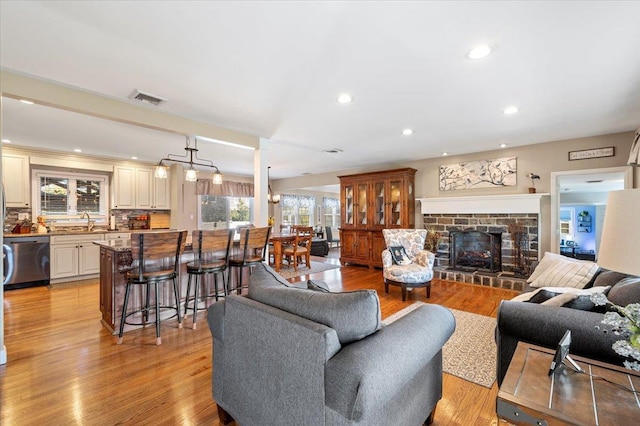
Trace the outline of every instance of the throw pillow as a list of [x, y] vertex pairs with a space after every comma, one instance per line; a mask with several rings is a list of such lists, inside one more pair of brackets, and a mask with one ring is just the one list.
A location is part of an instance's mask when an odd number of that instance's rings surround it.
[[532, 287], [561, 287], [584, 288], [591, 280], [594, 275], [598, 270], [598, 265], [594, 262], [578, 260], [557, 254], [546, 252], [531, 276], [527, 279], [527, 283]]
[[392, 257], [394, 263], [400, 265], [407, 265], [412, 263], [412, 262], [403, 246], [390, 246], [389, 249], [391, 253]]
[[567, 287], [544, 287], [539, 289], [534, 292], [528, 302], [548, 305], [553, 306], [562, 306], [574, 309], [589, 311], [594, 310], [595, 306], [590, 299], [591, 295], [595, 293], [606, 293], [610, 288], [608, 285], [603, 287], [593, 287], [589, 289], [579, 289]]
[[609, 301], [619, 306], [626, 306], [631, 303], [640, 303], [640, 277], [630, 276], [621, 280], [613, 286], [607, 296]]
[[307, 283], [307, 288], [311, 290], [323, 292], [327, 293], [331, 292], [326, 282], [319, 280], [308, 280]]

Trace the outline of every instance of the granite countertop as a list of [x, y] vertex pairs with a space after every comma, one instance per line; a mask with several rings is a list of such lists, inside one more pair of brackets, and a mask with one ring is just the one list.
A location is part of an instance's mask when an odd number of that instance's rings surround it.
[[107, 240], [95, 241], [92, 243], [102, 247], [107, 248], [115, 252], [131, 252], [131, 239], [115, 239], [113, 240]]
[[48, 236], [71, 235], [83, 235], [98, 234], [121, 233], [131, 233], [132, 231], [128, 229], [106, 230], [108, 229], [97, 229], [90, 232], [85, 230], [71, 230], [57, 231], [45, 233], [38, 233], [34, 232], [22, 234], [7, 233], [3, 233], [3, 238], [10, 238], [30, 236]]

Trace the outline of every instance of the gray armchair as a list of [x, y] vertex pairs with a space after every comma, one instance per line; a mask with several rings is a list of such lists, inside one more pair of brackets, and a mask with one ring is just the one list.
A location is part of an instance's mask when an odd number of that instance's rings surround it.
[[248, 298], [233, 295], [209, 307], [208, 319], [213, 338], [213, 392], [222, 424], [235, 419], [240, 425], [418, 425], [431, 421], [442, 392], [442, 347], [455, 329], [455, 321], [448, 309], [435, 305], [423, 306], [387, 326], [381, 325], [379, 303], [376, 291], [368, 290], [344, 293], [332, 293], [292, 287], [265, 264], [255, 268], [250, 280]]

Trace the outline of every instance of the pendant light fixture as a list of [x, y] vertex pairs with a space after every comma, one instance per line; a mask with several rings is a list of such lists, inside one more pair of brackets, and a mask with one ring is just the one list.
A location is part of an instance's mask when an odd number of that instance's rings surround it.
[[167, 170], [168, 166], [163, 163], [166, 162], [176, 162], [190, 165], [185, 171], [185, 181], [194, 182], [197, 180], [197, 171], [194, 166], [208, 167], [216, 170], [213, 173], [212, 182], [215, 184], [222, 184], [222, 175], [217, 167], [209, 160], [201, 159], [197, 157], [197, 138], [194, 136], [194, 148], [190, 147], [190, 140], [189, 136], [186, 136], [186, 144], [185, 148], [186, 154], [182, 156], [179, 155], [169, 154], [165, 158], [161, 159], [156, 167], [154, 177], [164, 179], [168, 177]]
[[267, 196], [268, 202], [272, 204], [276, 204], [280, 202], [280, 195], [278, 194], [273, 194], [270, 183], [270, 174], [269, 172], [271, 167], [269, 165], [268, 167], [268, 181], [267, 179], [268, 185], [268, 192]]

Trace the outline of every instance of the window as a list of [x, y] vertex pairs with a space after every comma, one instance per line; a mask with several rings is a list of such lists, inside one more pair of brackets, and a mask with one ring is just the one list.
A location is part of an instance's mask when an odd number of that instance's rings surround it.
[[300, 225], [311, 226], [314, 222], [315, 197], [311, 196], [285, 195], [282, 196], [281, 219], [281, 225]]
[[107, 204], [108, 194], [108, 177], [104, 175], [96, 175], [68, 172], [41, 170], [33, 170], [33, 203], [37, 215], [45, 216], [49, 219], [53, 219], [71, 222], [77, 220], [82, 213], [88, 212], [93, 220], [106, 220], [108, 208]]
[[338, 198], [325, 197], [323, 198], [324, 218], [324, 225], [327, 226], [337, 228], [340, 222], [340, 204]]
[[199, 229], [234, 229], [240, 226], [247, 225], [253, 222], [253, 197], [229, 197], [221, 196], [199, 195], [199, 212], [198, 225]]

